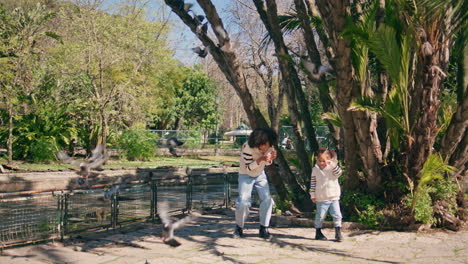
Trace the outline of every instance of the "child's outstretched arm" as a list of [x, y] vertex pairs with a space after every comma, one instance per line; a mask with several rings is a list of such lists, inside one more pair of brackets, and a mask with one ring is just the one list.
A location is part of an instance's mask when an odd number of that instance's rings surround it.
[[332, 159], [328, 164], [329, 167], [335, 177], [337, 178], [342, 175], [342, 171], [341, 167], [340, 167], [337, 159]]
[[310, 184], [310, 188], [309, 192], [313, 203], [314, 202], [315, 202], [316, 183], [316, 175], [313, 170], [312, 172]]

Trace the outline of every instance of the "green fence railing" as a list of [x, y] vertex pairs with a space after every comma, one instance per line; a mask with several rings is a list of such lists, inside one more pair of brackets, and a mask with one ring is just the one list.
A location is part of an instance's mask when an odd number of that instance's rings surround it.
[[104, 193], [114, 186], [101, 186], [91, 189], [71, 191], [67, 190], [38, 193], [28, 192], [0, 194], [0, 248], [58, 238], [63, 239], [68, 236], [100, 229], [118, 228], [131, 223], [142, 221], [158, 221], [158, 202], [167, 201], [171, 212], [186, 213], [203, 208], [209, 208], [230, 207], [234, 205], [234, 199], [237, 195], [237, 172], [206, 173], [204, 169], [188, 169], [186, 175], [174, 177], [156, 177], [152, 175], [150, 180], [146, 182], [136, 181], [129, 183], [108, 197]]

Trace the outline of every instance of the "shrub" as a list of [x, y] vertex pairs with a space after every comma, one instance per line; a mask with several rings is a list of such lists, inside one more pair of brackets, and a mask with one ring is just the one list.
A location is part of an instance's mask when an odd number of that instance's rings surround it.
[[360, 192], [356, 191], [344, 191], [341, 199], [341, 203], [343, 210], [343, 214], [349, 217], [348, 219], [351, 221], [356, 221], [360, 223], [368, 225], [371, 228], [375, 228], [379, 226], [383, 219], [383, 214], [381, 210], [385, 205], [383, 201], [374, 196], [370, 194], [364, 194]]
[[367, 209], [363, 210], [358, 213], [358, 222], [366, 225], [370, 228], [375, 229], [380, 226], [381, 223], [383, 222], [384, 218], [383, 212], [381, 210], [377, 210], [375, 206], [373, 205], [367, 205]]
[[183, 146], [191, 149], [200, 147], [203, 139], [202, 133], [198, 131], [188, 131], [188, 133], [184, 135], [184, 138], [180, 140], [185, 141], [185, 142]]
[[55, 159], [55, 157], [54, 153], [58, 150], [56, 146], [57, 146], [57, 144], [54, 139], [53, 137], [48, 137], [45, 136], [34, 139], [31, 143], [31, 145], [29, 151], [30, 160], [33, 162], [43, 162], [50, 161]]
[[155, 144], [160, 139], [158, 135], [149, 131], [141, 130], [125, 130], [119, 138], [118, 143], [123, 155], [129, 160], [146, 160], [150, 158], [155, 156]]
[[413, 196], [408, 195], [406, 200], [406, 204], [409, 208], [413, 204], [414, 216], [415, 220], [426, 224], [430, 223], [430, 224], [434, 223], [435, 219], [433, 217], [433, 213], [432, 200], [430, 194], [433, 190], [433, 188], [428, 186], [421, 186], [418, 190], [418, 195], [416, 201], [413, 203]]

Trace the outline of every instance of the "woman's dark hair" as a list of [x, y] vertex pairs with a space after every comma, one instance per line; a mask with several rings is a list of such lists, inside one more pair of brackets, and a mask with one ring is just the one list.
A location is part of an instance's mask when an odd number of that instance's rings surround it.
[[268, 143], [272, 146], [276, 145], [277, 143], [278, 137], [276, 133], [273, 129], [267, 128], [256, 128], [250, 135], [248, 139], [248, 144], [251, 148], [255, 148], [265, 144]]

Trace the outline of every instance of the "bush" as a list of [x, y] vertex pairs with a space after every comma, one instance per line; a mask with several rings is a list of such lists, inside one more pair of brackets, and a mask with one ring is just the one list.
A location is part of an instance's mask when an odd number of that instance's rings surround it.
[[55, 156], [54, 153], [58, 150], [57, 148], [57, 144], [54, 139], [53, 137], [40, 137], [38, 138], [37, 138], [31, 142], [31, 146], [29, 150], [29, 156], [31, 161], [34, 162], [43, 162], [55, 160]]
[[188, 131], [188, 133], [184, 135], [183, 139], [178, 138], [183, 141], [184, 141], [184, 147], [192, 149], [200, 147], [203, 140], [203, 137], [201, 132], [197, 131]]
[[356, 221], [363, 224], [367, 225], [371, 228], [377, 228], [383, 220], [383, 214], [381, 210], [385, 205], [383, 201], [372, 195], [368, 194], [364, 194], [357, 191], [346, 191], [342, 193], [341, 203], [344, 215], [349, 217], [348, 219], [351, 221]]
[[[432, 224], [435, 220], [433, 216], [433, 212], [432, 201], [430, 194], [433, 190], [433, 188], [428, 186], [421, 186], [417, 193], [417, 198], [414, 204], [414, 216], [415, 220], [425, 224]], [[406, 206], [411, 207], [414, 197], [408, 194], [406, 201]]]
[[122, 150], [122, 154], [129, 160], [146, 160], [150, 158], [155, 156], [155, 146], [159, 139], [158, 135], [149, 131], [139, 130], [125, 130], [119, 138], [118, 143], [119, 148]]
[[444, 200], [446, 201], [455, 208], [456, 206], [456, 198], [458, 191], [458, 185], [454, 182], [450, 180], [446, 179], [442, 179], [442, 180], [435, 181], [432, 187], [433, 192], [430, 193], [431, 197], [433, 201]]
[[374, 205], [367, 205], [367, 209], [366, 209], [362, 211], [358, 214], [358, 222], [366, 225], [370, 228], [374, 229], [378, 228], [383, 221], [384, 219], [384, 215], [382, 211], [377, 209]]

